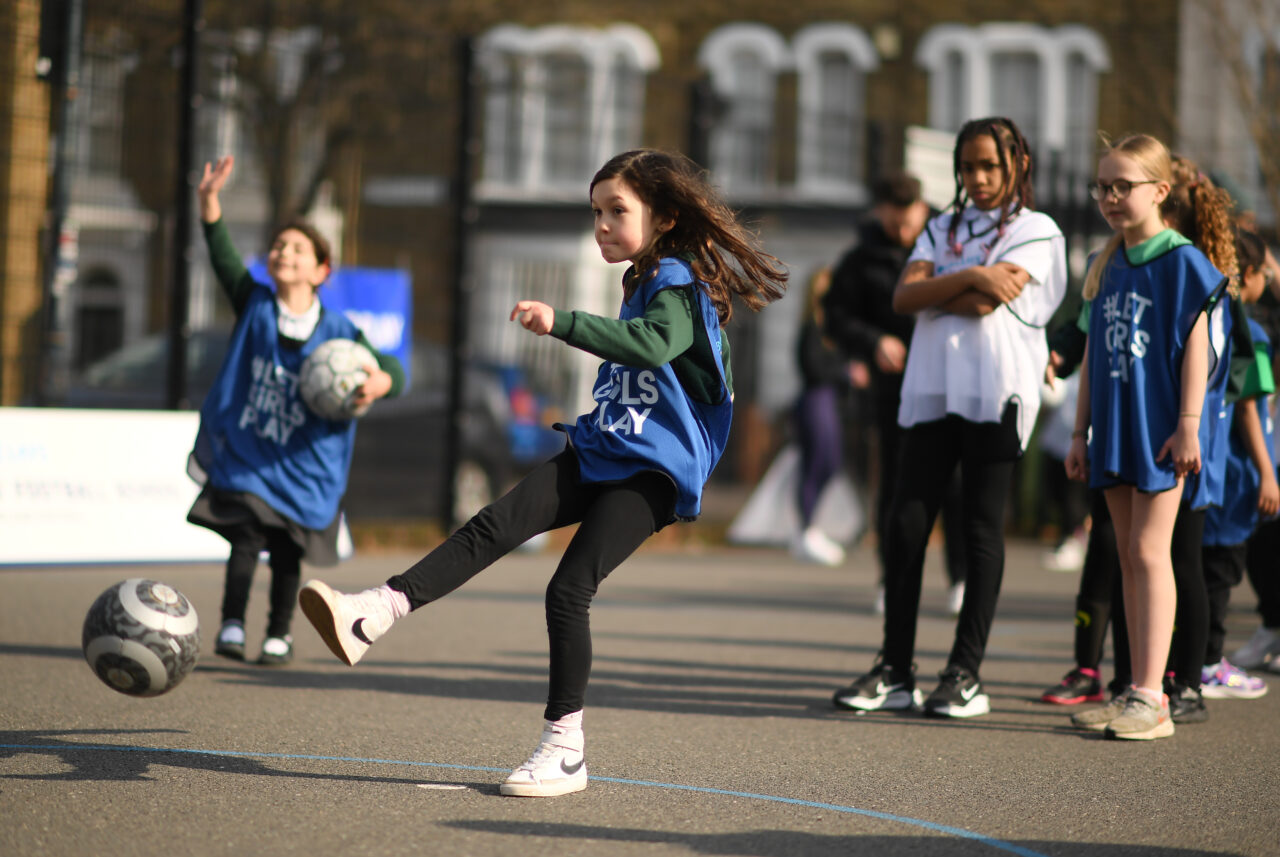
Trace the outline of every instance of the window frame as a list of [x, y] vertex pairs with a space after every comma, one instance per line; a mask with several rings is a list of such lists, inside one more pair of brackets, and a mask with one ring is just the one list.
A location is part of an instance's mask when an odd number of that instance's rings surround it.
[[[581, 199], [584, 182], [609, 158], [625, 148], [637, 146], [643, 126], [645, 76], [657, 68], [661, 58], [655, 42], [643, 29], [623, 23], [599, 29], [554, 24], [530, 29], [516, 24], [501, 24], [489, 30], [477, 41], [476, 66], [483, 78], [480, 94], [483, 120], [481, 178], [475, 190], [477, 198], [548, 198]], [[581, 126], [586, 130], [582, 153], [584, 177], [554, 177], [548, 174], [548, 102], [545, 87], [551, 57], [580, 57], [589, 83], [581, 112]], [[621, 85], [632, 88], [626, 100], [615, 96]], [[620, 116], [623, 107], [634, 115]]]

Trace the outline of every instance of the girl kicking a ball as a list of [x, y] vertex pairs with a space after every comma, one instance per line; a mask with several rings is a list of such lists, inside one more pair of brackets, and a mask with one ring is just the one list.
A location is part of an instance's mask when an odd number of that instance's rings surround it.
[[674, 521], [696, 519], [704, 485], [723, 452], [729, 433], [733, 403], [728, 341], [722, 328], [732, 316], [734, 296], [753, 311], [782, 296], [787, 276], [777, 259], [762, 252], [716, 195], [699, 168], [682, 155], [636, 149], [614, 157], [592, 179], [589, 190], [596, 240], [607, 263], [630, 263], [622, 279], [622, 305], [618, 319], [560, 310], [535, 300], [519, 300], [509, 316], [535, 335], [549, 335], [604, 359], [594, 386], [595, 409], [570, 425], [559, 426], [569, 439], [565, 450], [535, 470], [500, 499], [485, 508], [418, 563], [381, 586], [356, 594], [340, 594], [318, 580], [307, 583], [299, 595], [303, 610], [334, 654], [351, 665], [399, 618], [446, 595], [534, 535], [572, 524], [579, 524], [547, 588], [545, 606], [550, 648], [550, 682], [540, 743], [531, 757], [501, 784], [502, 795], [553, 796], [583, 790], [587, 785], [582, 718], [592, 654], [588, 609], [600, 583], [654, 532]]

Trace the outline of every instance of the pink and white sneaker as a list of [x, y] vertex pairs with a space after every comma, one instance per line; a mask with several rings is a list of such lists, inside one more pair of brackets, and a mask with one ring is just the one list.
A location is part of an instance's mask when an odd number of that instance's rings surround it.
[[346, 664], [353, 665], [361, 659], [372, 643], [390, 628], [396, 617], [393, 605], [389, 603], [383, 588], [369, 589], [356, 594], [344, 594], [334, 590], [319, 580], [311, 580], [299, 592], [299, 603], [303, 612], [332, 652]]

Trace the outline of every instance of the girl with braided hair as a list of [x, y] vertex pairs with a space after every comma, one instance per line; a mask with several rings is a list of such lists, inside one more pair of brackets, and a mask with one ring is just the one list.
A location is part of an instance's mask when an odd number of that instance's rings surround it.
[[[1011, 119], [996, 117], [969, 121], [958, 133], [954, 156], [956, 195], [946, 211], [931, 220], [914, 247], [894, 293], [894, 310], [918, 315], [905, 371], [898, 420], [904, 428], [899, 476], [884, 547], [886, 588], [883, 647], [871, 671], [834, 695], [836, 706], [859, 710], [924, 708], [926, 714], [943, 717], [972, 717], [989, 712], [989, 700], [978, 677], [1002, 579], [1004, 560], [1004, 508], [1014, 466], [1028, 444], [1039, 408], [1039, 369], [1049, 357], [1044, 329], [1063, 297], [1067, 281], [1064, 236], [1051, 218], [1034, 210], [1032, 155], [1026, 140]], [[968, 579], [953, 646], [937, 688], [925, 701], [915, 686], [913, 657], [924, 560], [928, 539], [952, 473], [961, 469]]]

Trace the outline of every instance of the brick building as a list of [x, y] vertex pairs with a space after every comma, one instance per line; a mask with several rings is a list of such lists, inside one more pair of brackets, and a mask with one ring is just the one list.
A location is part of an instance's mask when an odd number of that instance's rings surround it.
[[[446, 342], [454, 326], [454, 260], [465, 258], [465, 327], [471, 355], [526, 366], [574, 408], [581, 407], [593, 360], [510, 330], [504, 313], [518, 295], [610, 314], [616, 309], [618, 273], [600, 263], [590, 235], [585, 184], [607, 156], [636, 145], [681, 149], [709, 167], [732, 204], [757, 226], [767, 247], [791, 267], [795, 291], [850, 243], [875, 173], [904, 164], [913, 127], [953, 132], [967, 117], [1010, 114], [1037, 149], [1042, 207], [1075, 211], [1083, 198], [1081, 177], [1092, 169], [1097, 131], [1148, 131], [1177, 144], [1194, 139], [1197, 156], [1230, 156], [1231, 147], [1190, 132], [1205, 102], [1221, 103], [1180, 78], [1185, 54], [1214, 65], [1188, 22], [1191, 0], [947, 0], [806, 0], [725, 4], [654, 0], [642, 7], [598, 0], [372, 1], [335, 13], [287, 3], [271, 31], [255, 30], [239, 3], [208, 1], [199, 143], [201, 159], [235, 151], [241, 164], [226, 216], [245, 255], [261, 252], [263, 231], [276, 212], [266, 178], [278, 160], [240, 108], [250, 72], [267, 62], [279, 92], [306, 92], [310, 73], [322, 69], [315, 109], [298, 112], [304, 139], [289, 150], [298, 161], [323, 167], [310, 214], [331, 227], [345, 263], [409, 269], [415, 288], [415, 339]], [[86, 21], [86, 92], [72, 200], [81, 224], [81, 266], [72, 293], [70, 360], [74, 367], [164, 325], [174, 204], [175, 33], [181, 19], [181, 0], [150, 0], [92, 11]], [[29, 229], [4, 231], [0, 400], [12, 404], [31, 391], [15, 366], [36, 344], [29, 334], [38, 299], [30, 211], [42, 204], [35, 169], [18, 167], [19, 154], [44, 171], [48, 93], [22, 73], [39, 3], [20, 0], [0, 14], [0, 42], [16, 72], [1, 77], [0, 118], [13, 151], [0, 190], [7, 219]], [[735, 371], [746, 428], [775, 421], [795, 393], [791, 342], [802, 300], [786, 300], [757, 317], [734, 318]], [[198, 263], [192, 277], [192, 318], [197, 326], [225, 321], [226, 310]], [[471, 205], [461, 220], [454, 204], [464, 161]], [[469, 114], [474, 132], [465, 150], [459, 129]]]

